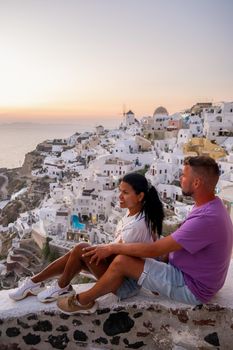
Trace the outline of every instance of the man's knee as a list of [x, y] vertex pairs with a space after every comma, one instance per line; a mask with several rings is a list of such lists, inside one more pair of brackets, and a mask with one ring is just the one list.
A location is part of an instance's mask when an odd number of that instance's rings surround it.
[[111, 266], [112, 271], [117, 273], [120, 275], [127, 277], [131, 277], [137, 280], [140, 276], [143, 271], [144, 267], [144, 263], [145, 263], [143, 259], [127, 256], [121, 255], [117, 255], [114, 259], [110, 266]]
[[122, 255], [117, 255], [113, 260], [111, 264], [111, 267], [115, 269], [120, 272], [125, 271], [125, 270], [127, 266], [127, 264], [131, 258], [131, 257], [126, 256]]

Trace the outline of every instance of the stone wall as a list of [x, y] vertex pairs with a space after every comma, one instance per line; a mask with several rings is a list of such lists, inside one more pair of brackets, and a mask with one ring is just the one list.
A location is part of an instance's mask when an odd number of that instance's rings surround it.
[[167, 308], [155, 303], [149, 304], [143, 308], [137, 302], [131, 305], [123, 306], [116, 306], [112, 309], [107, 307], [99, 309], [95, 315], [84, 315], [70, 316], [54, 311], [49, 311], [38, 314], [32, 313], [19, 317], [2, 321], [1, 328], [0, 349], [11, 349], [10, 345], [17, 344], [17, 349], [54, 349], [75, 349], [79, 348], [110, 349], [173, 349], [178, 345], [185, 349], [207, 349], [211, 348], [232, 349], [233, 325], [228, 323], [233, 316], [231, 311], [212, 305], [208, 305], [201, 309], [179, 308]]

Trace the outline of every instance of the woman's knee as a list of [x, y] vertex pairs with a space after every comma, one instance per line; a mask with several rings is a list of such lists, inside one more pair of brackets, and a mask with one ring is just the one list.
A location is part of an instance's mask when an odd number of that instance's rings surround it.
[[88, 243], [83, 242], [78, 244], [71, 250], [70, 254], [73, 256], [79, 256], [81, 257], [83, 253], [83, 248], [90, 246]]

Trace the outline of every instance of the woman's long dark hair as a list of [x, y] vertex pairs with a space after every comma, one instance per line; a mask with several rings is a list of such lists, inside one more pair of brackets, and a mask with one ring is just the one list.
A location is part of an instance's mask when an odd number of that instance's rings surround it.
[[135, 173], [130, 173], [125, 175], [120, 181], [128, 183], [134, 190], [138, 194], [142, 192], [144, 193], [144, 199], [143, 199], [141, 212], [144, 212], [145, 216], [145, 220], [148, 227], [152, 234], [157, 233], [159, 237], [162, 233], [162, 225], [164, 217], [164, 212], [162, 203], [154, 186], [150, 185], [147, 180], [143, 175], [133, 172]]

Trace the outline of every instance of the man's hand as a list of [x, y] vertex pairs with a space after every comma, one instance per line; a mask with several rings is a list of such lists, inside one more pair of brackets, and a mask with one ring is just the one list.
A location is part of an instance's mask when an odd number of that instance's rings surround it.
[[100, 261], [106, 258], [111, 255], [112, 255], [111, 244], [102, 245], [87, 247], [83, 248], [83, 252], [84, 252], [82, 256], [85, 257], [90, 257], [90, 261], [89, 261], [92, 265], [94, 262], [97, 266], [98, 265]]

